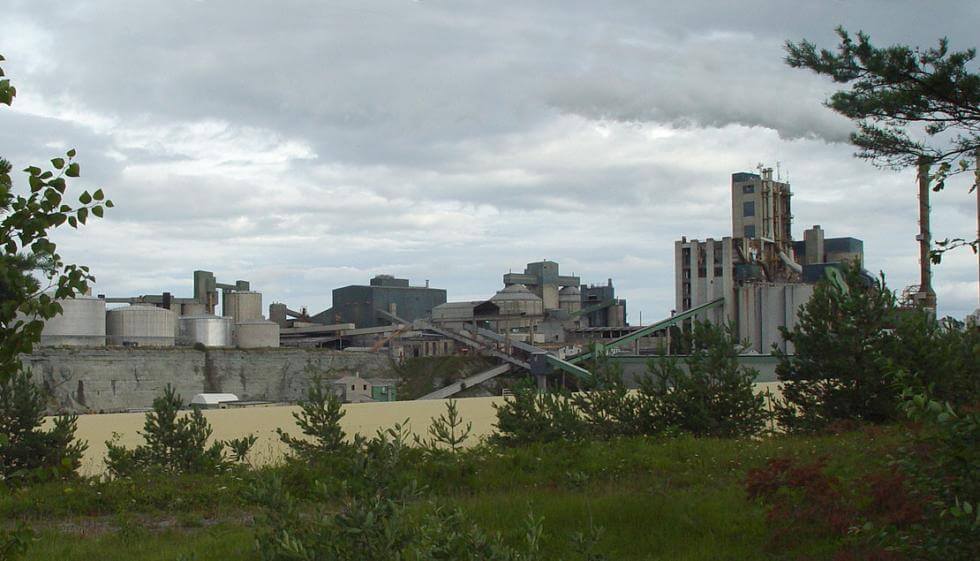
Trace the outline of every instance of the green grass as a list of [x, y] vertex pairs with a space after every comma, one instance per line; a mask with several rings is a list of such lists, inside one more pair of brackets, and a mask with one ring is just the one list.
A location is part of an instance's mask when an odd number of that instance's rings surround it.
[[459, 505], [483, 527], [500, 532], [512, 543], [522, 540], [517, 513], [530, 512], [543, 519], [545, 534], [544, 546], [549, 558], [560, 559], [572, 555], [574, 544], [569, 538], [572, 533], [586, 530], [592, 525], [602, 530], [597, 550], [616, 560], [673, 559], [698, 560], [737, 559], [765, 559], [766, 537], [761, 508], [745, 500], [744, 493], [734, 486], [708, 493], [696, 487], [665, 492], [653, 486], [643, 491], [613, 487], [603, 489], [587, 489], [573, 492], [557, 491], [541, 491], [487, 495], [462, 500]]
[[137, 529], [92, 535], [78, 535], [66, 534], [57, 530], [47, 530], [40, 532], [26, 559], [33, 560], [54, 560], [143, 561], [219, 561], [257, 559], [254, 549], [254, 537], [251, 529], [241, 525], [219, 525], [195, 530], [176, 529], [154, 532]]
[[[809, 437], [785, 436], [761, 440], [675, 439], [634, 439], [576, 444], [535, 445], [511, 450], [478, 449], [455, 462], [411, 462], [409, 476], [426, 485], [428, 498], [463, 509], [476, 523], [513, 543], [522, 540], [528, 511], [544, 519], [546, 557], [560, 560], [571, 552], [570, 535], [594, 525], [604, 530], [597, 550], [616, 560], [674, 559], [683, 560], [734, 559], [771, 559], [775, 552], [768, 550], [764, 508], [747, 499], [743, 486], [747, 469], [763, 466], [768, 458], [781, 456], [809, 460], [826, 457], [830, 471], [844, 477], [887, 461], [884, 451], [893, 448], [899, 430], [871, 429], [835, 436]], [[254, 536], [244, 491], [254, 474], [237, 473], [211, 477], [185, 477], [79, 485], [47, 484], [0, 497], [0, 519], [26, 520], [35, 526], [40, 536], [26, 559], [100, 559], [254, 559]], [[278, 467], [287, 479], [292, 471], [297, 495], [314, 478], [306, 466]], [[827, 550], [826, 543], [797, 543], [790, 557]], [[314, 477], [329, 477], [326, 467]], [[98, 530], [78, 531], [92, 524]]]

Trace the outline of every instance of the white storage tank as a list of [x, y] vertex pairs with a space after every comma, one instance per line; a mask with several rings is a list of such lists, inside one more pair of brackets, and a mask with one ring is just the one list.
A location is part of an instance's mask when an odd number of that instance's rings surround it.
[[179, 317], [178, 322], [178, 336], [177, 341], [179, 345], [192, 346], [199, 343], [207, 347], [232, 347], [233, 318], [209, 315]]
[[222, 316], [234, 318], [235, 323], [247, 321], [260, 320], [264, 319], [262, 315], [262, 296], [260, 292], [242, 291], [226, 291], [222, 293]]
[[106, 315], [106, 323], [108, 344], [118, 346], [174, 346], [176, 325], [176, 315], [173, 311], [147, 304], [135, 304], [128, 306], [109, 310]]
[[105, 300], [88, 296], [78, 296], [74, 298], [59, 300], [63, 313], [45, 321], [39, 342], [40, 346], [74, 346], [97, 347], [106, 346], [106, 315]]
[[237, 346], [240, 348], [272, 348], [279, 347], [280, 339], [280, 327], [277, 323], [269, 321], [259, 320], [257, 321], [251, 321], [239, 322], [236, 326], [236, 334]]

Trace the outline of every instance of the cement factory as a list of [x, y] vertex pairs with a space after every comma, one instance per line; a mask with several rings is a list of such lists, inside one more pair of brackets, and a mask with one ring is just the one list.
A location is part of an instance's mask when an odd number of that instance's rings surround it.
[[[818, 224], [806, 230], [801, 241], [792, 240], [791, 186], [760, 166], [757, 173], [734, 173], [731, 177], [732, 233], [702, 241], [683, 237], [674, 243], [676, 308], [665, 311], [661, 320], [645, 326], [628, 325], [626, 300], [617, 296], [612, 278], [601, 284], [584, 284], [579, 276], [565, 274], [554, 260], [527, 263], [522, 273], [504, 272], [500, 290], [479, 301], [448, 301], [446, 289], [412, 285], [408, 279], [380, 274], [362, 284], [332, 289], [332, 307], [316, 314], [274, 301], [264, 317], [262, 297], [245, 279], [221, 284], [210, 271], [193, 272], [193, 294], [179, 298], [168, 292], [144, 295], [88, 295], [61, 302], [65, 313], [45, 323], [40, 348], [117, 349], [128, 351], [173, 349], [262, 351], [262, 363], [275, 371], [280, 356], [284, 373], [295, 356], [288, 349], [366, 357], [397, 363], [413, 358], [464, 354], [485, 356], [497, 366], [432, 391], [426, 398], [448, 397], [504, 374], [531, 375], [543, 386], [553, 373], [582, 377], [590, 374], [579, 365], [600, 349], [615, 357], [646, 356], [668, 352], [671, 327], [682, 327], [695, 318], [732, 324], [747, 345], [747, 354], [766, 358], [774, 345], [790, 353], [778, 330], [795, 326], [798, 309], [812, 296], [814, 284], [831, 269], [854, 259], [863, 264], [863, 241], [852, 237], [828, 237]], [[394, 399], [396, 383], [372, 369], [346, 368], [338, 392], [353, 400]], [[219, 372], [205, 359], [202, 367], [205, 390], [224, 391], [231, 373]], [[70, 366], [62, 365], [45, 370], [47, 386], [68, 387]], [[290, 391], [271, 396], [267, 380], [265, 393], [251, 396], [266, 399], [284, 399]], [[79, 389], [60, 402], [75, 403]], [[245, 374], [240, 374], [242, 391], [249, 392]], [[236, 359], [247, 363], [258, 355], [252, 353]], [[111, 378], [111, 392], [117, 394], [119, 380]], [[373, 392], [369, 386], [376, 382], [384, 391]], [[133, 366], [137, 387], [141, 375]]]

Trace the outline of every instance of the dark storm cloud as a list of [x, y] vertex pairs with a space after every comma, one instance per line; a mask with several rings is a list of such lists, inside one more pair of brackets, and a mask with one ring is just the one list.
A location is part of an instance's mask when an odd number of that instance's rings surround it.
[[[915, 205], [910, 175], [879, 171], [850, 157], [852, 149], [843, 144], [851, 124], [821, 106], [834, 84], [783, 65], [782, 41], [809, 38], [829, 47], [836, 24], [871, 32], [877, 42], [930, 45], [947, 34], [957, 49], [975, 45], [978, 7], [966, 1], [939, 9], [911, 2], [740, 3], [371, 1], [330, 2], [296, 1], [46, 2], [8, 1], [0, 49], [21, 92], [13, 111], [0, 111], [0, 153], [17, 162], [41, 162], [74, 145], [83, 160], [83, 186], [102, 185], [118, 204], [107, 220], [80, 233], [58, 234], [65, 255], [95, 267], [101, 290], [115, 294], [190, 289], [189, 270], [208, 267], [224, 278], [249, 278], [271, 298], [319, 309], [329, 305], [329, 289], [385, 271], [448, 288], [452, 298], [488, 297], [508, 269], [520, 270], [527, 261], [551, 257], [592, 283], [613, 277], [632, 309], [652, 319], [673, 307], [673, 239], [724, 235], [729, 231], [728, 174], [780, 161], [794, 183], [797, 233], [818, 222], [831, 234], [864, 237], [870, 269], [885, 268], [897, 289], [915, 280]], [[976, 263], [965, 255], [952, 257], [936, 274], [944, 310], [961, 315], [976, 307]], [[972, 233], [971, 199], [953, 186], [935, 200], [937, 236]]]

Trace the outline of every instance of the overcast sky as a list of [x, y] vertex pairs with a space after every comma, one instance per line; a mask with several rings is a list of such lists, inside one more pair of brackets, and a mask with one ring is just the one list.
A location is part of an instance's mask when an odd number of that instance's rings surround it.
[[[449, 290], [449, 300], [485, 298], [502, 286], [502, 274], [547, 257], [591, 284], [613, 277], [619, 296], [627, 298], [630, 323], [660, 319], [674, 307], [673, 244], [675, 239], [730, 235], [730, 173], [778, 163], [794, 189], [795, 239], [811, 224], [821, 224], [829, 237], [851, 236], [864, 239], [867, 269], [884, 272], [893, 290], [917, 283], [916, 191], [913, 173], [882, 171], [854, 157], [845, 140], [852, 124], [820, 105], [834, 88], [828, 80], [784, 65], [783, 41], [807, 38], [823, 46], [835, 46], [834, 26], [867, 31], [876, 43], [932, 46], [943, 35], [959, 50], [979, 45], [980, 2], [881, 2], [824, 1], [665, 2], [393, 0], [316, 1], [170, 0], [165, 2], [0, 0], [0, 49], [19, 94], [12, 109], [0, 109], [0, 153], [20, 169], [76, 147], [83, 174], [78, 188], [102, 187], [116, 204], [103, 221], [55, 236], [65, 260], [89, 265], [98, 278], [97, 292], [123, 296], [168, 291], [190, 297], [193, 269], [213, 270], [222, 282], [248, 278], [267, 304], [275, 300], [316, 312], [330, 306], [331, 289], [388, 273]], [[977, 258], [966, 250], [948, 256], [934, 274], [941, 313], [961, 317], [978, 307]], [[976, 202], [961, 179], [933, 198], [935, 237], [968, 237], [976, 234]]]

